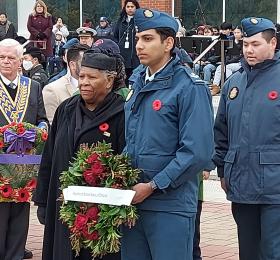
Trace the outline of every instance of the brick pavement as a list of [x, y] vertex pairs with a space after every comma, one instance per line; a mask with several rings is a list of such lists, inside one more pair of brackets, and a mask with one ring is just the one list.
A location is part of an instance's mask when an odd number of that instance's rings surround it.
[[[201, 220], [201, 244], [203, 260], [238, 260], [238, 248], [236, 231], [236, 227], [231, 215], [230, 204], [225, 199], [225, 197], [219, 186], [219, 182], [214, 180], [205, 181], [205, 201], [203, 204], [203, 208]], [[36, 207], [32, 206], [31, 211], [30, 225], [27, 244], [27, 248], [33, 251], [34, 256], [32, 260], [41, 260], [41, 251], [42, 245], [43, 227], [39, 223], [36, 217]]]

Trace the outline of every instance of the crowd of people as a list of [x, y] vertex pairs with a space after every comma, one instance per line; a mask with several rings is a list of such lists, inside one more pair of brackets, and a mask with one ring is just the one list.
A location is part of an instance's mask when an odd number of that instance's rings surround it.
[[[182, 37], [185, 33], [174, 18], [163, 12], [141, 8], [137, 0], [125, 0], [118, 20], [113, 28], [107, 17], [102, 16], [96, 29], [88, 18], [77, 31], [77, 37], [69, 38], [69, 32], [61, 17], [54, 21], [43, 0], [38, 0], [28, 18], [29, 42], [17, 35], [14, 27], [5, 14], [0, 12], [0, 91], [5, 98], [0, 101], [0, 126], [15, 122], [29, 122], [50, 132], [43, 153], [33, 203], [38, 206], [37, 215], [40, 223], [45, 225], [42, 260], [56, 260], [60, 259], [91, 260], [91, 252], [83, 248], [77, 257], [71, 249], [69, 229], [61, 222], [58, 212], [61, 205], [59, 179], [60, 173], [67, 170], [81, 143], [93, 144], [104, 140], [111, 144], [115, 153], [127, 153], [131, 159], [133, 167], [141, 169], [139, 181], [132, 189], [136, 192], [131, 203], [137, 206], [139, 218], [134, 227], [122, 226], [121, 252], [94, 259], [113, 260], [201, 260], [200, 239], [200, 216], [202, 208], [202, 183], [216, 167], [223, 188], [232, 204], [232, 213], [237, 225], [240, 260], [261, 260], [280, 259], [280, 247], [279, 164], [279, 117], [278, 113], [280, 89], [278, 82], [279, 54], [277, 50], [276, 28], [272, 21], [264, 18], [244, 18], [238, 27], [226, 22], [218, 26], [200, 25], [194, 34], [206, 36], [220, 36], [232, 42], [231, 48], [226, 48], [225, 60], [226, 84], [221, 86], [221, 57], [214, 47], [194, 65], [195, 54], [189, 53], [176, 46], [176, 37]], [[25, 248], [28, 230], [30, 203], [0, 202], [0, 260], [18, 260], [32, 258], [32, 253]], [[16, 98], [19, 91], [26, 86], [30, 88], [28, 94], [21, 102], [25, 104], [24, 116], [12, 118], [6, 108], [7, 104], [19, 114]], [[220, 104], [214, 124], [211, 96], [221, 92]], [[110, 127], [110, 135], [105, 137], [98, 126], [106, 121]]]

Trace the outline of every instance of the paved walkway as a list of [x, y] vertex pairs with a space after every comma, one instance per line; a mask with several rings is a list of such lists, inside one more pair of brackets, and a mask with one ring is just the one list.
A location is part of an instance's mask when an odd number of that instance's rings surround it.
[[[238, 260], [238, 248], [236, 231], [236, 227], [231, 215], [230, 204], [226, 201], [225, 196], [219, 185], [219, 181], [215, 180], [209, 180], [204, 182], [205, 197], [205, 201], [203, 204], [203, 208], [201, 220], [201, 245], [203, 257], [203, 260]], [[33, 260], [41, 260], [42, 237], [43, 233], [43, 226], [38, 223], [36, 216], [36, 207], [32, 206], [31, 211], [30, 227], [27, 244], [27, 248], [33, 251], [34, 256]], [[215, 176], [211, 176], [211, 179], [215, 179]]]

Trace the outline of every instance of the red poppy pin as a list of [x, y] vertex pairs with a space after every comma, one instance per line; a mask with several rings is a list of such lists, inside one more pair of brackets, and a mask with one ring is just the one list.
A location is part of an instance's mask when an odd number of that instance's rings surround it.
[[159, 100], [154, 100], [152, 106], [153, 106], [153, 110], [157, 111], [161, 109], [162, 105], [162, 102]]
[[274, 100], [278, 98], [278, 92], [276, 91], [271, 91], [268, 93], [268, 97], [270, 100]]
[[108, 123], [104, 123], [100, 125], [99, 126], [99, 130], [103, 132], [103, 136], [104, 135], [108, 137], [110, 137], [111, 134], [108, 132], [107, 131], [109, 128], [109, 124]]

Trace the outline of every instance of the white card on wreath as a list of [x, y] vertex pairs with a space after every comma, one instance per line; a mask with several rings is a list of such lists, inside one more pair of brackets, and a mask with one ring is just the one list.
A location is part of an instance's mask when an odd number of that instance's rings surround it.
[[80, 186], [70, 186], [67, 188], [63, 189], [63, 195], [65, 201], [73, 201], [93, 203], [114, 205], [118, 206], [125, 205], [129, 206], [136, 192], [132, 190], [124, 190], [109, 188], [96, 187]]

